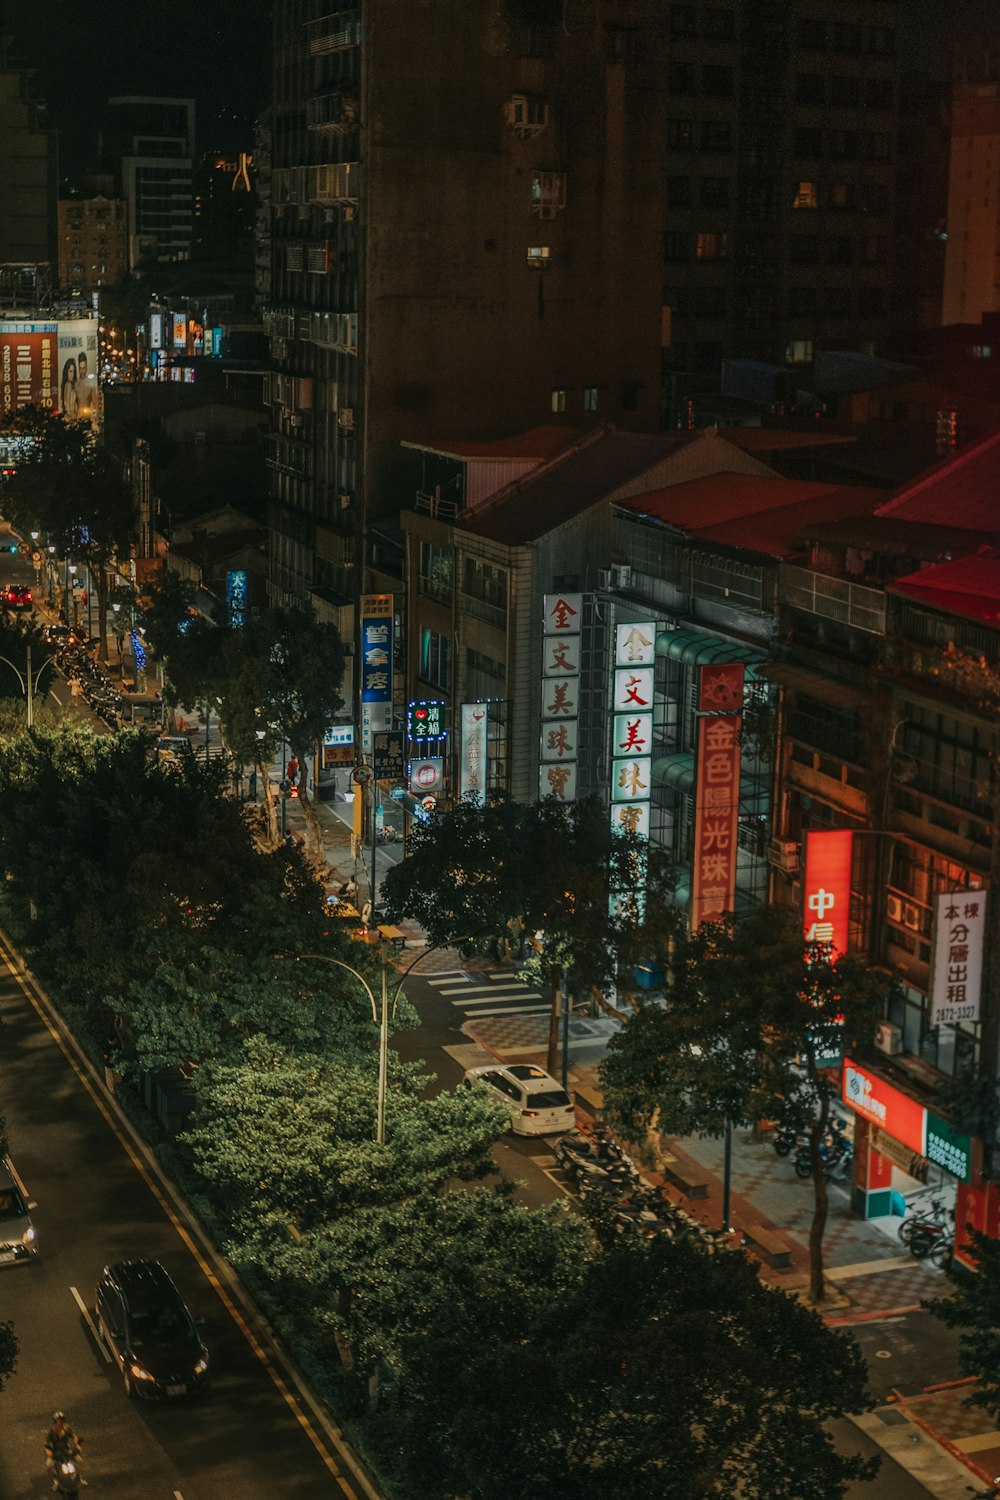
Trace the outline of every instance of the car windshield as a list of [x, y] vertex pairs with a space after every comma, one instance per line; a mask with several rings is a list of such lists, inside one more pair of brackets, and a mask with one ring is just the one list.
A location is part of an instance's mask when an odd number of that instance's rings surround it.
[[570, 1104], [569, 1096], [563, 1089], [550, 1092], [535, 1093], [528, 1096], [528, 1106], [533, 1109], [564, 1108]]
[[131, 1320], [133, 1333], [137, 1338], [158, 1341], [190, 1336], [193, 1330], [189, 1315], [180, 1303], [169, 1303], [151, 1308], [131, 1308]]
[[0, 1220], [7, 1220], [23, 1218], [27, 1211], [19, 1192], [15, 1189], [0, 1190]]

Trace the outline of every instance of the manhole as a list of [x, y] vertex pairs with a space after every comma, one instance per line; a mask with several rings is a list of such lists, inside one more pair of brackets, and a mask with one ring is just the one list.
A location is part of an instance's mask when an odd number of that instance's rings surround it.
[[875, 1357], [882, 1359], [887, 1359], [892, 1357], [892, 1350], [877, 1350]]

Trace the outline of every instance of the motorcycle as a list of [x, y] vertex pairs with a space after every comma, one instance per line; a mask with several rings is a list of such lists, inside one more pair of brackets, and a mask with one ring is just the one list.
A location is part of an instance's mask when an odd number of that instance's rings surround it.
[[77, 1461], [72, 1455], [67, 1454], [60, 1459], [56, 1460], [52, 1469], [54, 1483], [57, 1493], [63, 1496], [74, 1497], [79, 1495], [80, 1486], [82, 1481]]
[[[820, 1146], [820, 1156], [825, 1176], [829, 1180], [844, 1179], [850, 1170], [853, 1159], [853, 1146], [845, 1139], [841, 1139], [832, 1147]], [[794, 1165], [797, 1178], [805, 1180], [812, 1176], [813, 1168], [811, 1156], [807, 1148], [802, 1148], [796, 1156]]]
[[556, 1158], [561, 1166], [569, 1168], [573, 1162], [583, 1161], [598, 1165], [625, 1163], [629, 1163], [629, 1158], [609, 1136], [599, 1140], [588, 1137], [579, 1132], [575, 1132], [562, 1137], [557, 1143], [555, 1150]]

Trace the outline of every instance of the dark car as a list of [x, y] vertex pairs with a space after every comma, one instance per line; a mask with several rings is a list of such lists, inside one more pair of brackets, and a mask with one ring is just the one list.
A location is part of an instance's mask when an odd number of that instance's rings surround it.
[[149, 1260], [128, 1260], [106, 1267], [97, 1288], [97, 1322], [100, 1336], [121, 1369], [127, 1395], [153, 1399], [171, 1399], [202, 1392], [208, 1385], [209, 1358], [193, 1319], [166, 1270], [157, 1262]]
[[0, 597], [0, 603], [9, 608], [16, 610], [31, 610], [33, 606], [32, 591], [26, 584], [8, 584], [4, 588]]

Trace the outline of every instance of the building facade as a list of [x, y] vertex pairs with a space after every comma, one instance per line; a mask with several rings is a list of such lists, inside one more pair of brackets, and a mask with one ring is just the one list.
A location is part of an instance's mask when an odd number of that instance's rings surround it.
[[950, 155], [948, 177], [947, 238], [941, 323], [946, 324], [978, 324], [982, 315], [1000, 309], [1000, 97], [1000, 82], [957, 83], [953, 92]]
[[[56, 235], [57, 145], [55, 132], [45, 127], [43, 106], [30, 96], [27, 72], [6, 66], [6, 37], [0, 36], [0, 247], [0, 267], [54, 267]], [[32, 306], [30, 276], [24, 288], [29, 294], [22, 305]]]
[[107, 100], [108, 125], [103, 140], [106, 163], [115, 174], [118, 192], [128, 205], [129, 268], [190, 259], [194, 220], [195, 103], [190, 99], [143, 96], [120, 96]]
[[128, 215], [125, 199], [93, 198], [61, 198], [58, 203], [59, 285], [64, 294], [89, 294], [117, 283], [128, 274]]

